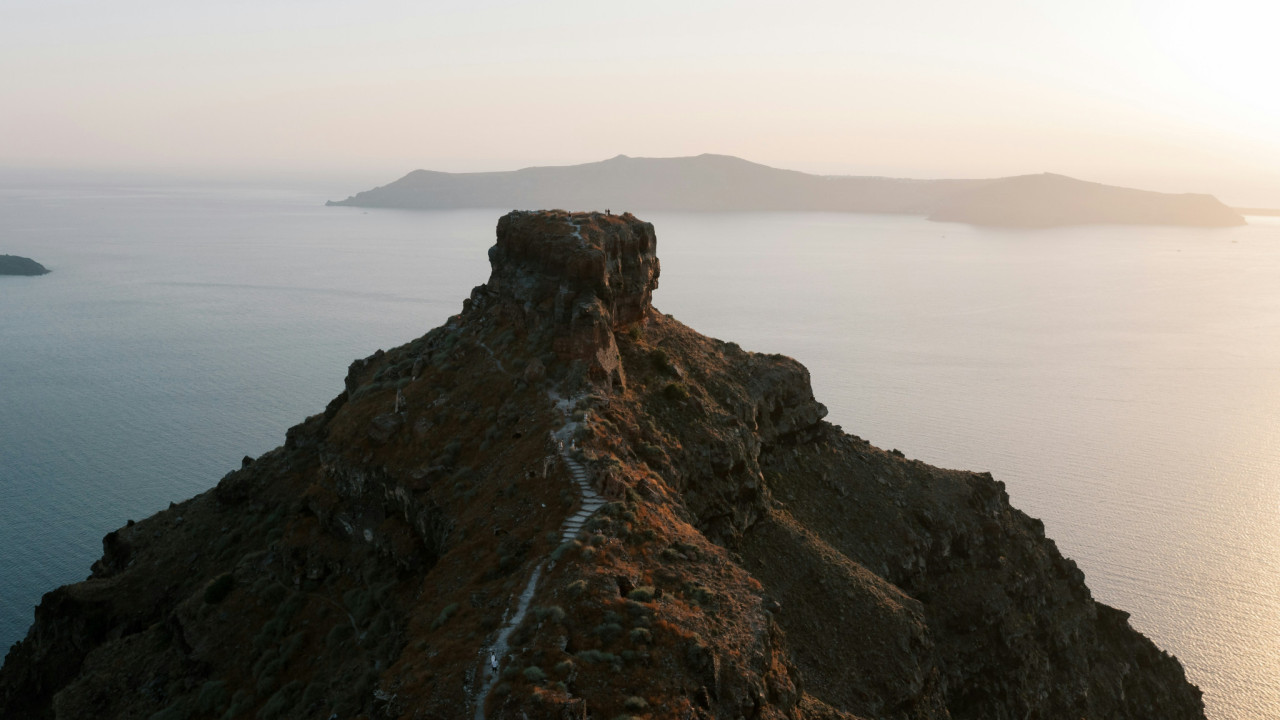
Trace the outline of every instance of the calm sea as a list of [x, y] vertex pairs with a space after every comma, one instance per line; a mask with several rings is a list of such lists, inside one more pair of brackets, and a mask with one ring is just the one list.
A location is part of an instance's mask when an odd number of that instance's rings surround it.
[[[654, 304], [706, 334], [798, 358], [811, 369], [816, 393], [844, 429], [933, 464], [992, 472], [1007, 483], [1015, 504], [1043, 521], [1063, 552], [1079, 561], [1097, 598], [1133, 612], [1132, 624], [1181, 658], [1206, 693], [1211, 719], [1280, 718], [1280, 336], [1280, 219], [1252, 218], [1250, 227], [1218, 230], [1095, 227], [1031, 232], [983, 230], [907, 217], [798, 213], [738, 214], [642, 213], [657, 226], [664, 273]], [[23, 636], [42, 591], [85, 577], [106, 532], [210, 487], [245, 455], [257, 455], [283, 442], [284, 431], [338, 394], [349, 361], [417, 337], [458, 311], [471, 287], [487, 279], [486, 251], [501, 211], [399, 212], [322, 207], [357, 188], [38, 182], [0, 179], [0, 253], [31, 256], [55, 271], [44, 278], [0, 278], [0, 648]]]

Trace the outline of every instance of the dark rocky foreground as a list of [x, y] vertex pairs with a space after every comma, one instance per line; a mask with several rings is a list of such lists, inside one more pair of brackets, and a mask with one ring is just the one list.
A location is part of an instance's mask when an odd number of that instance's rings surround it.
[[1002, 484], [987, 475], [939, 469], [880, 450], [824, 421], [804, 367], [787, 357], [754, 353], [698, 334], [650, 306], [660, 273], [653, 227], [630, 216], [553, 212], [508, 214], [499, 221], [491, 276], [448, 323], [409, 343], [352, 363], [342, 392], [321, 412], [288, 431], [285, 445], [245, 464], [203, 494], [109, 534], [89, 580], [47, 593], [26, 639], [12, 647], [0, 672], [0, 718], [472, 718], [1063, 718], [1203, 718], [1202, 700], [1177, 661], [1130, 627], [1125, 613], [1093, 601], [1076, 564], [1061, 556], [1039, 522], [1011, 507]]
[[0, 275], [33, 276], [48, 274], [49, 270], [39, 263], [29, 258], [11, 255], [0, 255]]

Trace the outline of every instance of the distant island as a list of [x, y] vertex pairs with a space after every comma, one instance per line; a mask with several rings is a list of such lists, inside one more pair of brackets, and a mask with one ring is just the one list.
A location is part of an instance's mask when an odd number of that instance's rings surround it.
[[1090, 224], [1170, 225], [1209, 227], [1233, 226], [1247, 224], [1242, 215], [1208, 194], [1168, 194], [1092, 183], [1060, 175], [1046, 173], [1000, 179], [960, 193], [945, 203], [929, 216], [929, 220], [989, 226], [1024, 227], [1043, 227]]
[[989, 226], [1040, 227], [1093, 224], [1171, 225], [1220, 227], [1246, 224], [1242, 215], [1210, 195], [1159, 193], [1093, 183], [1053, 174], [1032, 175], [993, 179], [950, 179], [930, 180], [853, 176], [823, 176], [774, 168], [731, 156], [706, 154], [693, 157], [663, 158], [635, 158], [622, 155], [604, 161], [568, 166], [534, 167], [504, 172], [456, 173], [416, 170], [393, 182], [326, 205], [406, 209], [517, 208], [583, 207], [624, 210], [734, 211], [822, 211], [919, 215], [937, 221]]
[[1233, 208], [1242, 215], [1267, 216], [1275, 217], [1280, 216], [1280, 209], [1270, 208]]
[[25, 276], [35, 276], [49, 274], [49, 270], [39, 263], [29, 258], [11, 255], [0, 255], [0, 275]]

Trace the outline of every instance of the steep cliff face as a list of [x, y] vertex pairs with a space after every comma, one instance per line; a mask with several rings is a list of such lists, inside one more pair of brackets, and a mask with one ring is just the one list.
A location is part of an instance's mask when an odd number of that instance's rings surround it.
[[615, 330], [644, 320], [660, 271], [653, 225], [609, 216], [592, 221], [565, 213], [513, 213], [507, 214], [499, 221], [496, 244], [489, 251], [493, 271], [487, 284], [474, 289], [465, 309], [480, 310], [493, 306], [492, 320], [523, 327], [549, 341], [558, 359], [584, 361], [590, 378], [609, 387], [625, 385], [614, 336]]
[[659, 274], [653, 227], [630, 216], [553, 212], [507, 214], [499, 223], [491, 277], [446, 325], [398, 348], [352, 363], [343, 392], [321, 413], [290, 430], [285, 445], [226, 475], [213, 490], [109, 534], [89, 580], [47, 593], [28, 637], [12, 648], [0, 673], [0, 716], [8, 718], [457, 718], [1203, 718], [1198, 690], [1186, 682], [1179, 664], [1129, 627], [1124, 613], [1093, 602], [1079, 570], [1044, 537], [1042, 525], [1009, 506], [1002, 485], [986, 475], [941, 470], [879, 450], [825, 422], [804, 368], [790, 358], [753, 353], [694, 332], [649, 305]]

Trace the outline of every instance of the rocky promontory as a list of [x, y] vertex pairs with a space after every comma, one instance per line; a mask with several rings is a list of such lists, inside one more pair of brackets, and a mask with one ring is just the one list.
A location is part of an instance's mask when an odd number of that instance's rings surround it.
[[11, 255], [0, 255], [0, 275], [33, 276], [48, 274], [49, 270], [39, 263], [29, 258]]
[[46, 593], [27, 637], [12, 647], [0, 672], [0, 718], [203, 718], [712, 718], [841, 719], [1203, 718], [1202, 700], [1177, 661], [1130, 627], [1126, 613], [1093, 601], [1081, 571], [1044, 536], [1042, 523], [1011, 507], [1003, 485], [988, 474], [938, 469], [873, 446], [829, 423], [800, 363], [701, 335], [651, 306], [660, 273], [654, 227], [628, 214], [513, 212], [500, 219], [489, 281], [473, 290], [460, 313], [418, 339], [351, 363], [342, 392], [322, 411], [289, 430], [284, 445], [229, 472], [212, 490], [108, 534], [88, 580]]

